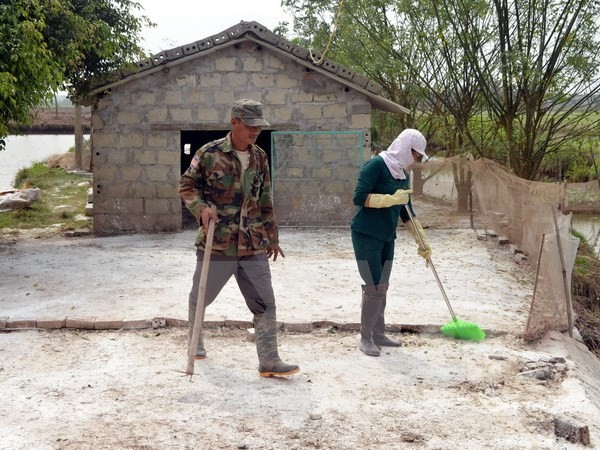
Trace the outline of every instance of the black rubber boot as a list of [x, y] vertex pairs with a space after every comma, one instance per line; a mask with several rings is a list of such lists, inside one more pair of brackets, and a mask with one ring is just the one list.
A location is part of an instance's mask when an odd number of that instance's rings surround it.
[[385, 296], [385, 292], [378, 292], [378, 286], [362, 285], [363, 295], [361, 310], [361, 323], [359, 349], [368, 356], [380, 356], [380, 351], [373, 341], [373, 330], [378, 319], [381, 303]]
[[280, 358], [278, 354], [277, 343], [277, 332], [275, 310], [267, 311], [260, 315], [254, 315], [254, 321], [257, 353], [259, 360], [259, 373], [261, 377], [277, 377], [288, 376], [299, 372], [299, 366], [284, 363]]
[[378, 285], [378, 292], [383, 292], [383, 298], [381, 304], [377, 321], [373, 329], [373, 333], [372, 335], [374, 344], [379, 347], [399, 347], [403, 345], [401, 342], [393, 340], [385, 335], [385, 319], [386, 297], [387, 293], [388, 285]]

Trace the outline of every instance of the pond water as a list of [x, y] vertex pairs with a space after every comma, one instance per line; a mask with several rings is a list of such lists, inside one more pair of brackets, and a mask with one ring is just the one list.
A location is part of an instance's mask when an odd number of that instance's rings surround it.
[[573, 214], [572, 223], [572, 228], [583, 234], [591, 245], [593, 246], [597, 255], [600, 255], [600, 214]]
[[74, 147], [75, 143], [74, 135], [57, 135], [29, 134], [31, 135], [9, 136], [6, 139], [6, 149], [0, 152], [0, 190], [13, 188], [12, 184], [15, 176], [20, 169], [30, 166], [33, 162], [42, 161], [55, 154], [63, 154], [67, 152], [70, 147]]

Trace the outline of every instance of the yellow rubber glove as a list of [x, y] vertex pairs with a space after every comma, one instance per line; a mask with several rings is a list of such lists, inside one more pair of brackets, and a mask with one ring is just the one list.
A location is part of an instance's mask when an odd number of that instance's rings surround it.
[[410, 190], [405, 190], [399, 189], [393, 194], [369, 194], [366, 206], [372, 208], [385, 208], [398, 205], [402, 205], [407, 204], [409, 200], [409, 195], [414, 191]]
[[427, 261], [431, 257], [432, 251], [429, 243], [426, 237], [423, 229], [419, 221], [415, 218], [413, 218], [415, 225], [409, 220], [406, 224], [408, 230], [413, 237], [415, 241], [418, 245], [418, 254], [422, 257]]

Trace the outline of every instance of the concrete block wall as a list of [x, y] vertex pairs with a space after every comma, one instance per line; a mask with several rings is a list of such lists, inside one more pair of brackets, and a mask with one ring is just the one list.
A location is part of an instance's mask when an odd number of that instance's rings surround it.
[[[181, 203], [177, 193], [180, 175], [180, 131], [185, 130], [224, 130], [224, 135], [229, 126], [231, 104], [238, 98], [251, 98], [263, 102], [265, 116], [275, 131], [338, 131], [359, 130], [364, 136], [364, 156], [370, 155], [371, 106], [367, 97], [320, 73], [310, 70], [277, 52], [249, 40], [198, 55], [178, 65], [114, 86], [109, 94], [101, 97], [92, 112], [92, 139], [94, 186], [94, 232], [99, 235], [141, 231], [171, 231], [181, 229]], [[347, 186], [349, 174], [332, 169], [336, 160], [345, 158], [344, 149], [332, 149], [319, 174], [330, 179], [335, 190], [353, 189]], [[357, 166], [351, 176], [356, 176]]]

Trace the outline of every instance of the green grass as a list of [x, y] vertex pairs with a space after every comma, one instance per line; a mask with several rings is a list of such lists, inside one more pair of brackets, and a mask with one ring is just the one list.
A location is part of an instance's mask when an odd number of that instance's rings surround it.
[[573, 229], [572, 234], [580, 240], [578, 251], [576, 258], [572, 281], [573, 287], [573, 308], [577, 314], [576, 325], [584, 341], [590, 350], [600, 357], [600, 260], [595, 255], [591, 247], [586, 241], [582, 234]]
[[40, 188], [41, 196], [39, 200], [32, 202], [28, 208], [9, 211], [0, 214], [0, 229], [9, 229], [22, 230], [53, 227], [61, 230], [90, 227], [91, 221], [76, 217], [84, 214], [87, 201], [87, 191], [91, 185], [89, 178], [78, 174], [70, 173], [60, 168], [50, 168], [41, 162], [37, 162], [28, 168], [21, 169], [16, 176], [14, 185], [20, 188]]

